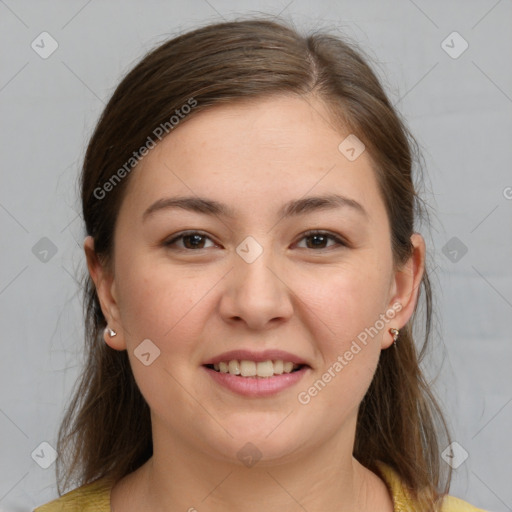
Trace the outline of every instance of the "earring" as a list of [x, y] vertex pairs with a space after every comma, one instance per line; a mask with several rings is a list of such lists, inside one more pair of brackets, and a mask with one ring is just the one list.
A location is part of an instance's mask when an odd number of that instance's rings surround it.
[[107, 326], [105, 329], [105, 332], [111, 337], [115, 337], [117, 334], [117, 332]]
[[396, 348], [396, 342], [398, 338], [399, 334], [399, 330], [395, 328], [392, 328], [388, 331], [392, 334], [393, 338], [393, 343]]

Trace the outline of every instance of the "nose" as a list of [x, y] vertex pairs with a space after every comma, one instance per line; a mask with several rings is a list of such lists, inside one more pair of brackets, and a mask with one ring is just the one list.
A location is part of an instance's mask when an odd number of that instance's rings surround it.
[[220, 312], [225, 321], [232, 323], [244, 323], [252, 330], [263, 330], [274, 327], [278, 324], [290, 319], [293, 313], [293, 294], [286, 279], [285, 272], [273, 262], [267, 251], [263, 252], [253, 263], [248, 263], [236, 255], [233, 269], [226, 278], [224, 291], [220, 304]]

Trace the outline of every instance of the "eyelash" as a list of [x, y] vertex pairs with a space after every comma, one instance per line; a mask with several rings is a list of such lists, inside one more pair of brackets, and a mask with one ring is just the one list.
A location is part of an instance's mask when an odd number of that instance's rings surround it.
[[[348, 243], [340, 237], [328, 232], [316, 230], [309, 230], [301, 235], [300, 241], [306, 238], [317, 236], [321, 236], [334, 241], [339, 245], [343, 247], [348, 247]], [[178, 241], [189, 236], [198, 235], [204, 238], [210, 239], [213, 243], [213, 240], [208, 236], [198, 231], [188, 231], [182, 233], [163, 243], [164, 246], [170, 248]], [[178, 247], [176, 250], [187, 251], [185, 252], [200, 251], [208, 248], [192, 249]], [[329, 247], [321, 248], [317, 250], [313, 249], [315, 252], [332, 249], [333, 246]]]

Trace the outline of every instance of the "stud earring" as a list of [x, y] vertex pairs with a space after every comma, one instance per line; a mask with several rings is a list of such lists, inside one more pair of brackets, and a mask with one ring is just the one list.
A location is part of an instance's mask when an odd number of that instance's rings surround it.
[[117, 332], [107, 326], [105, 329], [105, 331], [111, 338], [116, 336], [117, 334]]
[[396, 346], [395, 344], [398, 338], [399, 334], [399, 330], [395, 328], [392, 328], [388, 331], [392, 334], [393, 338], [393, 344]]

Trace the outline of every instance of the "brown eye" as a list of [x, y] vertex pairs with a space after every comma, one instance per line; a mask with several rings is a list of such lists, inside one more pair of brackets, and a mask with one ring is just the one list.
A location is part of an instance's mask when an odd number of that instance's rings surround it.
[[[186, 250], [196, 250], [205, 249], [205, 240], [212, 240], [204, 234], [197, 232], [186, 232], [188, 233], [183, 233], [164, 243], [165, 247], [170, 247], [174, 246], [179, 249]], [[176, 242], [182, 241], [181, 245]]]
[[301, 240], [307, 240], [310, 242], [306, 242], [306, 249], [326, 249], [333, 246], [325, 246], [330, 240], [335, 242], [334, 246], [339, 245], [344, 246], [348, 245], [344, 241], [335, 235], [329, 233], [318, 231], [311, 231], [304, 234]]

